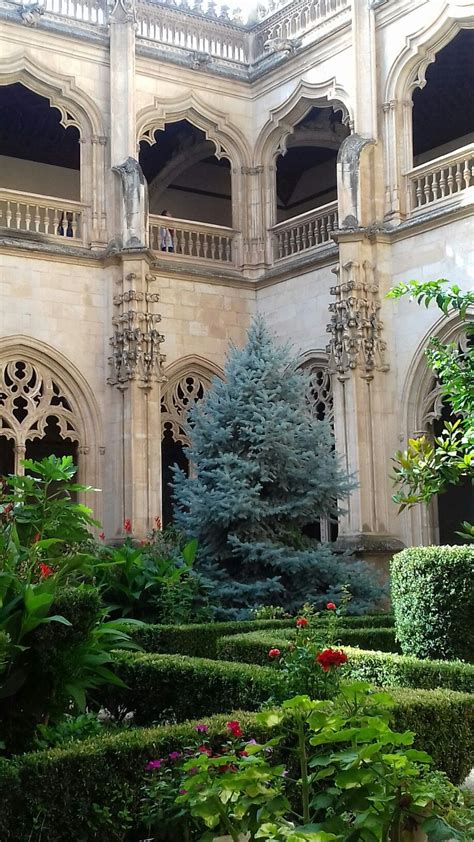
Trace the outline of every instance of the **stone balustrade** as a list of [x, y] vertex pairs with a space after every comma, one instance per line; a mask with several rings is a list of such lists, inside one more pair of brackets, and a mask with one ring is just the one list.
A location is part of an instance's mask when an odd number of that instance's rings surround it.
[[108, 14], [107, 7], [107, 0], [38, 0], [38, 7], [53, 16], [68, 17], [80, 22], [104, 25], [107, 21]]
[[232, 228], [156, 215], [150, 215], [150, 248], [164, 256], [172, 258], [177, 254], [181, 258], [191, 258], [195, 260], [223, 264], [234, 265], [234, 241], [236, 233]]
[[443, 200], [447, 200], [474, 186], [474, 144], [470, 144], [462, 148], [416, 167], [406, 174], [408, 206], [412, 212], [425, 208]]
[[338, 221], [337, 202], [331, 202], [319, 208], [307, 212], [273, 226], [272, 231], [274, 242], [274, 259], [275, 263], [302, 252], [315, 248], [331, 241], [332, 231], [338, 227]]
[[28, 232], [41, 235], [58, 240], [66, 238], [68, 243], [84, 245], [84, 206], [78, 202], [39, 195], [10, 190], [0, 190], [0, 227], [19, 232]]

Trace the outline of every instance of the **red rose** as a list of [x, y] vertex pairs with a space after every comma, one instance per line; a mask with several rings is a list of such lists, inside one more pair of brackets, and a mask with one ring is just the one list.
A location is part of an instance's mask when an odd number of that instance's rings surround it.
[[243, 733], [240, 727], [240, 725], [238, 721], [230, 721], [228, 722], [227, 723], [227, 727], [231, 734], [231, 736], [237, 738], [243, 736]]
[[316, 657], [316, 660], [320, 665], [324, 672], [328, 672], [333, 667], [338, 667], [347, 662], [348, 660], [347, 656], [344, 652], [328, 648], [319, 653]]
[[40, 563], [39, 568], [40, 566], [40, 574], [42, 578], [46, 578], [50, 576], [54, 573], [53, 569], [46, 564], [44, 563]]
[[336, 609], [336, 605], [332, 602], [328, 602], [326, 606], [327, 609], [330, 610], [334, 610]]
[[126, 534], [130, 534], [132, 531], [132, 527], [131, 520], [127, 517], [124, 521], [123, 527], [124, 531]]
[[301, 617], [296, 620], [296, 626], [299, 627], [305, 627], [308, 625], [308, 621], [306, 618], [302, 617]]
[[268, 653], [268, 657], [272, 658], [276, 658], [280, 656], [281, 653], [279, 649], [277, 648], [271, 648]]

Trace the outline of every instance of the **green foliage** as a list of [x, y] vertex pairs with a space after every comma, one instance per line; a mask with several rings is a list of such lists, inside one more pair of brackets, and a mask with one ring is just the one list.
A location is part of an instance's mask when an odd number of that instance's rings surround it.
[[[441, 433], [431, 441], [427, 436], [409, 440], [407, 450], [396, 452], [394, 459], [395, 464], [394, 481], [399, 490], [393, 497], [394, 501], [400, 504], [400, 511], [417, 503], [429, 503], [433, 496], [446, 490], [449, 485], [455, 485], [465, 478], [474, 478], [474, 344], [468, 342], [466, 350], [460, 350], [456, 344], [444, 344], [432, 337], [427, 350], [427, 360], [439, 379], [442, 396], [458, 417], [454, 423], [445, 421]], [[411, 281], [407, 284], [401, 283], [387, 294], [391, 298], [399, 298], [407, 294], [416, 297], [418, 304], [424, 304], [427, 308], [433, 300], [445, 315], [453, 307], [465, 322], [465, 330], [468, 340], [474, 338], [474, 323], [468, 320], [468, 311], [474, 304], [474, 293], [470, 291], [464, 292], [455, 284], [446, 289], [446, 280], [423, 282]], [[464, 523], [459, 534], [467, 540], [472, 540], [472, 524]]]
[[100, 734], [103, 730], [103, 726], [96, 714], [90, 713], [83, 713], [76, 716], [66, 715], [54, 725], [39, 725], [37, 731], [37, 736], [35, 742], [35, 749], [40, 750], [63, 746], [78, 740], [83, 740]]
[[251, 611], [251, 620], [267, 620], [283, 619], [287, 616], [283, 607], [276, 605], [259, 605]]
[[[292, 817], [274, 818], [261, 826], [255, 838], [280, 841], [300, 838], [308, 841], [339, 840], [343, 842], [384, 842], [401, 838], [402, 832], [415, 826], [428, 827], [435, 838], [452, 838], [469, 841], [467, 832], [458, 834], [441, 814], [446, 812], [447, 789], [437, 777], [433, 779], [427, 773], [433, 760], [427, 753], [413, 748], [414, 735], [411, 731], [399, 732], [390, 725], [393, 701], [387, 693], [373, 692], [368, 684], [357, 682], [343, 688], [340, 695], [332, 702], [313, 701], [306, 696], [298, 696], [284, 702], [280, 710], [267, 711], [256, 717], [269, 726], [289, 734], [291, 744], [296, 744], [296, 756], [298, 761], [297, 804], [293, 803]], [[439, 794], [443, 803], [438, 803]]]
[[288, 620], [265, 620], [200, 623], [181, 625], [146, 624], [136, 629], [133, 633], [133, 638], [145, 651], [157, 653], [183, 654], [196, 657], [217, 658], [217, 642], [221, 637], [260, 629], [293, 627], [294, 623], [293, 618]]
[[[127, 689], [115, 687], [103, 688], [100, 692], [100, 701], [113, 712], [136, 711], [137, 725], [161, 721], [178, 721], [225, 712], [229, 714], [235, 709], [256, 710], [274, 694], [275, 674], [271, 668], [245, 664], [214, 661], [173, 655], [154, 655], [125, 653], [115, 655], [116, 670], [127, 685]], [[397, 728], [413, 730], [417, 735], [417, 746], [430, 752], [434, 756], [436, 768], [446, 771], [453, 781], [463, 781], [474, 764], [474, 696], [447, 690], [413, 690], [400, 688], [393, 691], [397, 704], [394, 714]]]
[[407, 549], [394, 556], [391, 563], [391, 579], [392, 601], [395, 617], [396, 634], [404, 654], [411, 654], [423, 658], [430, 658], [474, 660], [474, 626], [472, 620], [474, 613], [474, 547], [424, 547]]
[[[284, 650], [294, 642], [295, 634], [294, 629], [283, 629], [250, 632], [228, 636], [222, 636], [217, 643], [217, 657], [223, 660], [240, 661], [265, 665], [269, 663], [268, 652], [272, 647]], [[358, 646], [362, 649], [371, 649], [390, 652], [396, 650], [394, 639], [394, 630], [381, 628], [374, 629], [356, 628], [341, 628], [338, 633], [338, 639], [343, 646]]]
[[120, 547], [104, 546], [98, 548], [100, 563], [96, 568], [96, 580], [103, 593], [103, 597], [115, 617], [132, 617], [148, 621], [183, 622], [190, 617], [198, 587], [197, 577], [193, 576], [193, 566], [197, 549], [197, 540], [184, 541], [174, 530], [164, 535], [157, 529], [152, 532], [149, 540], [138, 545], [128, 536]]

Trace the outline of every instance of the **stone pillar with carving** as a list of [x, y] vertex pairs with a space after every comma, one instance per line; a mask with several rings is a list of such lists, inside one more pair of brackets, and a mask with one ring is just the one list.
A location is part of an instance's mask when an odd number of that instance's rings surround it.
[[242, 174], [245, 213], [242, 221], [243, 225], [243, 268], [248, 277], [256, 277], [261, 274], [265, 266], [265, 230], [264, 207], [262, 201], [263, 189], [264, 167], [261, 165], [249, 167], [242, 166], [241, 170]]
[[331, 288], [330, 321], [327, 329], [331, 337], [328, 348], [330, 370], [333, 376], [335, 432], [337, 447], [344, 461], [346, 470], [355, 477], [359, 485], [352, 493], [340, 521], [338, 545], [350, 549], [364, 558], [382, 564], [403, 545], [393, 534], [397, 531], [395, 506], [391, 500], [390, 487], [390, 457], [394, 450], [396, 418], [396, 409], [389, 370], [387, 346], [381, 314], [383, 290], [375, 264], [378, 250], [368, 234], [362, 235], [360, 231], [340, 231], [336, 235], [340, 249], [341, 262], [334, 271], [336, 275], [336, 285]]
[[161, 516], [161, 390], [163, 357], [160, 349], [164, 338], [159, 331], [161, 316], [155, 311], [159, 296], [156, 287], [156, 276], [150, 272], [147, 262], [140, 256], [131, 254], [122, 260], [122, 274], [113, 297], [114, 314], [112, 319], [113, 333], [110, 340], [111, 347], [109, 384], [114, 387], [110, 408], [111, 420], [110, 428], [111, 450], [117, 457], [108, 462], [108, 487], [114, 489], [109, 526], [113, 534], [120, 534], [124, 519], [130, 518], [134, 536], [143, 537], [152, 528], [155, 516]]

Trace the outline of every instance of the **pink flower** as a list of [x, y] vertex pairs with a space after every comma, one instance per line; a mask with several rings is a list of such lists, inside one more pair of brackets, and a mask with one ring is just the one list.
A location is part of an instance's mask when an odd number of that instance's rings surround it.
[[163, 759], [156, 759], [158, 760], [153, 760], [148, 762], [146, 765], [146, 769], [149, 770], [160, 769], [163, 763]]
[[330, 610], [334, 610], [336, 609], [336, 605], [332, 602], [328, 602], [326, 606], [327, 609]]
[[124, 531], [126, 534], [130, 534], [132, 531], [132, 524], [130, 519], [126, 518], [124, 521], [123, 527]]
[[180, 789], [179, 792], [180, 796], [181, 795], [187, 794], [188, 791], [185, 789]]
[[169, 759], [173, 761], [179, 759], [182, 755], [182, 753], [178, 751], [174, 751], [168, 754]]
[[199, 723], [195, 726], [195, 730], [199, 733], [205, 733], [209, 730], [209, 726], [204, 723]]
[[268, 655], [269, 658], [277, 658], [279, 657], [281, 653], [279, 649], [277, 648], [273, 648], [269, 650]]

